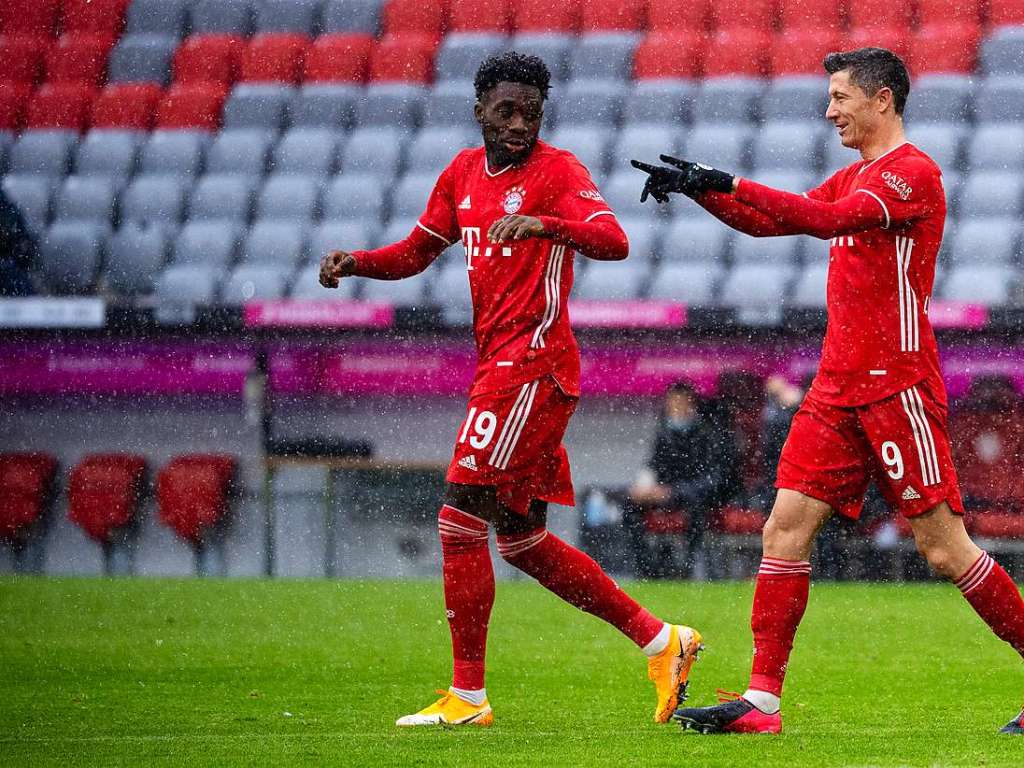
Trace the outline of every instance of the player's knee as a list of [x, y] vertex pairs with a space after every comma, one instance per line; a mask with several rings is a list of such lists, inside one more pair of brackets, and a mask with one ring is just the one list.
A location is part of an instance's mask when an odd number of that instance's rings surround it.
[[809, 548], [814, 535], [813, 528], [809, 528], [806, 522], [792, 515], [780, 514], [773, 511], [762, 530], [762, 541], [764, 553], [791, 559], [802, 559]]
[[438, 516], [438, 527], [442, 550], [443, 554], [451, 555], [488, 547], [488, 526], [486, 521], [445, 503]]
[[957, 559], [954, 552], [948, 547], [941, 544], [925, 541], [917, 541], [917, 550], [927, 561], [931, 569], [941, 576], [948, 578], [955, 578], [959, 575], [957, 571]]

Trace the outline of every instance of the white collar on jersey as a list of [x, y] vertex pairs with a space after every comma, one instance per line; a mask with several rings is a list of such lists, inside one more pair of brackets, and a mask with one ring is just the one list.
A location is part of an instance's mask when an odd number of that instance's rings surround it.
[[909, 141], [905, 140], [880, 155], [873, 160], [867, 163], [858, 170], [858, 175], [872, 165], [896, 150], [905, 145], [910, 143]]
[[485, 173], [490, 177], [495, 177], [509, 170], [514, 167], [513, 164], [510, 164], [498, 171], [493, 173], [490, 171], [488, 162], [485, 155]]

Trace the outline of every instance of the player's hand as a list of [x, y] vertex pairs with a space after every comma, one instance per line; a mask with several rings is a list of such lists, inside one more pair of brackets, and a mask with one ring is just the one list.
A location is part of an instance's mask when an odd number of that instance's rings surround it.
[[696, 197], [708, 191], [714, 191], [728, 193], [733, 192], [734, 176], [701, 163], [695, 163], [679, 159], [669, 155], [663, 154], [659, 157], [664, 162], [670, 164], [686, 174], [683, 192], [691, 197]]
[[321, 285], [327, 288], [338, 288], [341, 278], [353, 274], [356, 263], [355, 257], [345, 251], [333, 251], [326, 254], [322, 259], [320, 264], [319, 281]]
[[668, 194], [684, 192], [687, 175], [687, 169], [683, 168], [679, 169], [653, 165], [633, 159], [631, 163], [634, 167], [648, 174], [640, 198], [641, 203], [646, 202], [648, 197], [652, 197], [659, 203], [668, 203]]
[[499, 243], [508, 240], [520, 240], [532, 237], [537, 237], [544, 234], [544, 227], [539, 218], [521, 215], [506, 215], [493, 222], [488, 231], [487, 236], [488, 240], [493, 243]]

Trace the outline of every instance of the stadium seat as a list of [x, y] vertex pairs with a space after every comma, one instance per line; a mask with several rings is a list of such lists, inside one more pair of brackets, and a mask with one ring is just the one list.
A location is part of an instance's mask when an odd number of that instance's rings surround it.
[[108, 240], [102, 275], [104, 288], [117, 294], [131, 296], [148, 294], [152, 291], [157, 274], [166, 262], [170, 242], [162, 226], [144, 226], [134, 223], [127, 223], [114, 232]]
[[2, 453], [0, 457], [0, 497], [5, 501], [0, 507], [0, 539], [11, 541], [20, 539], [32, 525], [44, 517], [53, 499], [57, 462], [52, 455], [41, 453]]
[[252, 31], [252, 15], [251, 0], [194, 0], [191, 7], [190, 18], [191, 34], [229, 34], [244, 37]]
[[461, 128], [452, 126], [441, 128], [426, 128], [420, 131], [410, 144], [407, 153], [407, 169], [411, 172], [430, 172], [436, 177], [462, 149], [479, 144], [479, 133], [469, 128]]
[[304, 66], [304, 82], [337, 82], [361, 84], [365, 81], [368, 73], [369, 59], [374, 43], [373, 38], [366, 34], [352, 34], [325, 34], [315, 40], [306, 55]]
[[982, 124], [970, 134], [967, 157], [967, 166], [973, 171], [1004, 171], [1024, 169], [1024, 124]]
[[221, 269], [229, 265], [234, 261], [242, 239], [243, 231], [241, 224], [220, 219], [199, 221], [190, 221], [182, 227], [173, 245], [172, 258], [172, 266], [202, 266]]
[[652, 275], [649, 297], [653, 299], [678, 301], [688, 305], [703, 306], [712, 306], [715, 300], [716, 290], [726, 269], [718, 262], [688, 262], [682, 263], [662, 263]]
[[775, 0], [718, 0], [709, 3], [711, 26], [718, 30], [752, 30], [771, 29], [775, 22]]
[[173, 80], [177, 83], [211, 83], [226, 88], [232, 84], [237, 76], [241, 57], [245, 44], [241, 38], [224, 34], [190, 35], [175, 51], [172, 64]]
[[642, 40], [634, 51], [633, 64], [633, 76], [637, 81], [656, 80], [654, 81], [668, 80], [673, 81], [686, 80], [700, 76], [706, 51], [706, 39], [698, 32], [685, 30], [681, 31], [651, 33]]
[[404, 133], [398, 129], [378, 126], [366, 128], [358, 128], [351, 133], [342, 155], [341, 169], [345, 174], [356, 173], [366, 173], [378, 176], [383, 183], [397, 175], [406, 142]]
[[97, 33], [112, 36], [120, 34], [124, 25], [124, 14], [130, 0], [62, 0], [61, 27], [64, 33]]
[[368, 73], [368, 78], [371, 83], [400, 82], [427, 84], [431, 81], [433, 73], [433, 60], [436, 43], [430, 36], [408, 32], [407, 33], [386, 35], [379, 40], [371, 52]]
[[590, 265], [576, 281], [573, 292], [574, 298], [585, 300], [618, 301], [638, 299], [650, 276], [650, 266], [648, 261], [636, 261], [631, 259]]
[[950, 22], [940, 22], [921, 27], [910, 38], [907, 64], [912, 74], [916, 76], [926, 73], [944, 73], [967, 74], [975, 72], [980, 31], [977, 24]]
[[[363, 300], [387, 302], [399, 307], [417, 306], [425, 304], [429, 285], [440, 285], [448, 273], [445, 269], [434, 279], [433, 270], [427, 270], [411, 277], [396, 281], [376, 280], [361, 280], [361, 296]], [[451, 281], [452, 291], [444, 296], [437, 299], [447, 312], [450, 308], [454, 310], [458, 319], [465, 317], [469, 299], [469, 293], [465, 267], [461, 268], [461, 285], [456, 281]], [[461, 292], [465, 293], [464, 299]]]
[[226, 95], [223, 87], [213, 84], [190, 84], [186, 85], [173, 85], [165, 94], [158, 107], [156, 122], [156, 128], [216, 131], [220, 127], [221, 110]]
[[620, 85], [601, 80], [596, 81], [574, 80], [569, 83], [559, 96], [558, 115], [559, 122], [566, 125], [577, 126], [591, 125], [611, 128], [618, 124], [621, 111], [623, 89]]
[[996, 28], [1007, 26], [1024, 25], [1024, 7], [1019, 0], [987, 0], [987, 18], [990, 26]]
[[0, 28], [6, 34], [23, 34], [41, 38], [55, 38], [58, 24], [58, 16], [61, 6], [61, 0], [5, 0], [0, 6]]
[[602, 177], [608, 164], [608, 150], [614, 134], [614, 129], [607, 126], [576, 126], [569, 123], [556, 129], [550, 136], [550, 143], [559, 148], [572, 152], [583, 165], [598, 179]]
[[54, 218], [57, 222], [64, 220], [82, 220], [108, 225], [115, 217], [118, 188], [113, 180], [101, 177], [70, 175], [65, 178], [63, 183], [54, 196], [52, 205]]
[[341, 280], [337, 289], [326, 290], [319, 282], [319, 264], [300, 268], [290, 290], [289, 297], [294, 300], [310, 301], [349, 300], [355, 298], [360, 283], [356, 280]]
[[[487, 33], [451, 33], [445, 37], [436, 55], [434, 65], [436, 81], [457, 80], [472, 81], [481, 62], [488, 57], [509, 48], [508, 38], [501, 34]], [[474, 8], [468, 4], [461, 7]]]
[[734, 238], [732, 252], [732, 264], [757, 264], [796, 265], [800, 260], [802, 238], [794, 237], [780, 237], [760, 238], [739, 234]]
[[391, 201], [391, 217], [417, 218], [422, 214], [426, 207], [427, 200], [436, 183], [437, 177], [432, 173], [427, 174], [422, 173], [406, 175], [400, 180], [394, 190]]
[[[843, 42], [836, 26], [822, 23], [821, 26], [789, 28], [772, 37], [769, 55], [769, 69], [774, 77], [800, 75], [819, 75], [823, 74], [822, 61], [827, 53], [843, 49]], [[831, 3], [822, 3], [819, 7], [829, 7]]]
[[638, 80], [625, 96], [622, 112], [626, 127], [634, 126], [665, 127], [677, 128], [689, 122], [694, 100], [695, 88], [690, 82], [675, 80]]
[[660, 212], [659, 208], [652, 205], [650, 201], [643, 203], [639, 200], [644, 178], [637, 170], [629, 168], [613, 171], [606, 181], [601, 184], [600, 191], [612, 210], [619, 216], [634, 218], [653, 218]]
[[965, 126], [956, 123], [950, 124], [933, 123], [929, 124], [912, 125], [907, 132], [907, 139], [923, 151], [930, 155], [943, 171], [956, 172], [960, 169], [960, 152], [965, 134]]
[[443, 35], [446, 12], [444, 4], [438, 0], [386, 0], [383, 6], [382, 25], [384, 34], [423, 34], [439, 41]]
[[660, 251], [665, 228], [660, 220], [648, 217], [639, 217], [622, 215], [617, 217], [620, 225], [626, 234], [630, 245], [629, 254], [630, 260], [634, 262], [650, 262], [656, 259]]
[[954, 264], [961, 266], [986, 263], [1003, 264], [1018, 264], [1022, 254], [1020, 241], [1021, 229], [1017, 220], [1009, 217], [1000, 218], [982, 218], [964, 221], [959, 224], [951, 240], [950, 256]]
[[156, 83], [125, 83], [109, 85], [100, 92], [93, 103], [90, 124], [92, 128], [124, 129], [128, 130], [147, 131], [152, 128], [156, 110], [162, 95], [162, 89]]
[[120, 39], [110, 54], [107, 70], [109, 82], [153, 82], [164, 86], [169, 82], [171, 59], [179, 41], [170, 36], [143, 34], [145, 35], [128, 35]]
[[696, 123], [748, 123], [756, 118], [757, 105], [763, 89], [763, 82], [758, 79], [738, 76], [710, 78], [703, 80], [695, 98], [694, 119]]
[[[464, 128], [475, 127], [478, 133], [479, 127], [473, 117], [473, 106], [475, 99], [472, 86], [463, 82], [439, 82], [428, 94], [425, 100], [422, 120], [424, 127], [435, 127], [452, 126]], [[551, 106], [549, 101], [545, 106], [545, 112]], [[544, 124], [548, 123], [547, 116]]]
[[70, 472], [68, 484], [68, 518], [82, 528], [93, 540], [103, 544], [109, 543], [115, 531], [131, 525], [138, 515], [142, 495], [146, 462], [143, 456], [131, 454], [92, 454], [83, 458]]
[[307, 84], [296, 91], [289, 106], [288, 114], [289, 122], [293, 128], [315, 128], [335, 130], [349, 126], [354, 122], [355, 106], [364, 91], [359, 86], [347, 84]]
[[225, 129], [262, 129], [269, 132], [277, 132], [286, 123], [290, 104], [295, 95], [296, 90], [290, 86], [273, 83], [246, 83], [238, 85], [232, 90], [223, 107], [222, 122]]
[[909, 124], [925, 122], [968, 122], [971, 117], [972, 96], [976, 88], [971, 76], [954, 74], [926, 74], [914, 79], [912, 96], [908, 99], [905, 110], [905, 118]]
[[516, 33], [552, 33], [569, 34], [577, 31], [580, 23], [580, 3], [576, 0], [553, 5], [546, 0], [517, 0], [513, 9], [513, 23]]
[[753, 133], [751, 129], [743, 125], [723, 125], [712, 123], [696, 125], [687, 135], [684, 157], [734, 172], [738, 172], [746, 167], [749, 147]]
[[996, 30], [982, 43], [980, 57], [981, 70], [988, 76], [999, 75], [1019, 75], [1024, 74], [1024, 63], [1021, 58], [1024, 53], [1024, 30], [1020, 27], [1006, 27]]
[[546, 63], [551, 73], [551, 79], [553, 83], [561, 82], [567, 78], [569, 56], [577, 41], [576, 37], [560, 33], [546, 32], [526, 32], [515, 36], [512, 40], [511, 48], [521, 53], [538, 56]]
[[858, 0], [857, 3], [848, 4], [846, 8], [848, 22], [851, 29], [859, 29], [868, 30], [878, 28], [895, 28], [906, 30], [913, 27], [913, 8], [910, 2], [903, 0]]
[[[935, 23], [944, 23], [951, 22], [972, 24], [976, 26], [980, 24], [983, 18], [982, 5], [990, 6], [990, 15], [996, 13], [998, 6], [1007, 4], [1007, 0], [991, 0], [987, 2], [983, 0], [915, 0], [915, 5], [918, 23], [923, 26]], [[1020, 6], [1019, 0], [1008, 0], [1015, 3]]]
[[40, 244], [41, 265], [45, 283], [52, 291], [62, 294], [85, 294], [93, 291], [109, 230], [108, 224], [85, 221], [61, 221], [53, 224], [47, 231]]
[[254, 8], [255, 12], [254, 26], [258, 33], [294, 33], [313, 37], [319, 32], [321, 7], [323, 0], [255, 0]]
[[797, 281], [794, 287], [791, 301], [794, 307], [805, 309], [811, 309], [826, 308], [826, 290], [828, 269], [827, 264], [819, 264], [805, 265], [799, 274]]
[[681, 3], [674, 0], [650, 0], [647, 4], [647, 27], [650, 32], [675, 32], [687, 30], [697, 32], [702, 32], [707, 29], [710, 23], [709, 12], [709, 2], [705, 0], [694, 0], [694, 2]]
[[1014, 122], [1024, 122], [1024, 79], [1010, 75], [985, 78], [975, 96], [974, 111], [977, 121], [981, 123]]
[[271, 171], [280, 175], [284, 174], [301, 175], [309, 178], [322, 179], [336, 171], [340, 149], [345, 138], [342, 133], [328, 129], [306, 128], [294, 128], [284, 133], [275, 147], [270, 166]]
[[95, 92], [90, 86], [76, 83], [66, 83], [54, 85], [45, 84], [33, 94], [29, 103], [25, 123], [27, 129], [38, 130], [67, 130], [81, 132], [87, 127]]
[[288, 280], [291, 272], [290, 268], [265, 263], [263, 264], [241, 264], [230, 273], [220, 291], [220, 303], [229, 306], [237, 306], [253, 300], [277, 300], [285, 294]]
[[569, 78], [576, 80], [603, 80], [617, 83], [629, 79], [633, 70], [633, 57], [637, 42], [637, 37], [631, 33], [600, 32], [581, 36], [576, 46], [569, 55]]
[[191, 306], [212, 304], [215, 300], [218, 286], [224, 276], [224, 267], [192, 264], [176, 265], [172, 264], [162, 271], [155, 282], [154, 295], [159, 306]]
[[1021, 210], [1022, 194], [1024, 194], [1024, 181], [1017, 172], [980, 171], [969, 176], [960, 195], [959, 206], [960, 215], [964, 217], [974, 217], [1017, 216]]
[[321, 188], [320, 181], [307, 177], [275, 174], [268, 177], [258, 196], [256, 208], [256, 218], [262, 221], [277, 219], [290, 221], [295, 224], [306, 224], [315, 218], [319, 212], [319, 203]]
[[181, 39], [187, 26], [189, 0], [131, 0], [127, 9], [125, 31], [129, 34], [162, 34]]
[[321, 25], [323, 34], [344, 33], [358, 33], [376, 37], [379, 31], [381, 3], [377, 0], [327, 0], [323, 8]]
[[514, 0], [483, 0], [472, 3], [452, 3], [449, 8], [449, 15], [446, 26], [447, 34], [474, 33], [490, 33], [507, 34], [511, 28]]
[[301, 260], [305, 252], [306, 230], [301, 222], [274, 221], [263, 220], [257, 222], [251, 227], [242, 244], [239, 256], [240, 263], [248, 265], [275, 265], [290, 269]]
[[679, 156], [682, 143], [682, 136], [680, 132], [667, 125], [636, 124], [627, 126], [620, 131], [611, 153], [614, 169], [631, 170], [635, 181], [643, 178], [636, 169], [630, 167], [629, 160], [636, 159], [653, 163], [659, 162], [659, 154]]
[[50, 39], [24, 35], [1, 34], [0, 39], [0, 58], [5, 64], [2, 81], [13, 83], [20, 83], [30, 87], [35, 85], [42, 77], [44, 60], [51, 43]]
[[141, 175], [135, 177], [121, 196], [121, 217], [122, 225], [130, 222], [140, 225], [163, 225], [169, 229], [177, 226], [181, 220], [185, 206], [186, 194], [186, 184], [185, 179], [161, 175], [149, 176]]
[[949, 422], [951, 440], [957, 460], [957, 473], [962, 492], [970, 505], [1008, 507], [1019, 513], [1024, 497], [1024, 484], [1016, 467], [1024, 447], [1024, 421], [1018, 396], [1009, 382], [1004, 383], [984, 378], [977, 378], [966, 395], [951, 411]]
[[814, 124], [806, 122], [773, 122], [766, 122], [755, 134], [752, 150], [752, 165], [759, 171], [769, 169], [814, 170], [818, 168], [821, 155], [821, 133]]
[[330, 250], [342, 249], [350, 251], [374, 248], [377, 242], [377, 229], [363, 218], [325, 221], [312, 231], [307, 244], [306, 260], [317, 265], [322, 256]]
[[356, 123], [359, 127], [378, 126], [399, 128], [411, 133], [420, 121], [420, 117], [427, 90], [421, 86], [402, 83], [376, 83], [365, 87], [363, 98], [358, 101], [356, 109]]
[[22, 126], [31, 88], [28, 84], [21, 83], [0, 81], [0, 130], [4, 131], [15, 132], [19, 131]]
[[799, 29], [816, 29], [834, 32], [841, 30], [843, 23], [842, 15], [843, 11], [843, 4], [836, 2], [819, 2], [815, 0], [778, 0], [778, 20], [783, 31], [787, 31]]
[[820, 76], [789, 76], [777, 77], [770, 81], [761, 99], [760, 114], [765, 121], [822, 121], [828, 104], [828, 83], [827, 78]]
[[909, 38], [906, 26], [879, 26], [858, 26], [849, 30], [847, 37], [846, 48], [853, 49], [870, 46], [888, 48], [906, 61]]
[[820, 176], [810, 170], [806, 171], [778, 169], [759, 169], [751, 173], [750, 178], [759, 183], [779, 189], [800, 194], [818, 185], [821, 181]]
[[384, 185], [375, 174], [344, 173], [333, 178], [325, 190], [322, 198], [323, 216], [324, 220], [333, 220], [357, 218], [373, 222], [381, 219], [384, 209]]
[[139, 174], [166, 174], [191, 178], [198, 174], [202, 166], [204, 154], [209, 144], [209, 137], [202, 132], [186, 131], [158, 130], [151, 133], [142, 148], [139, 159]]
[[189, 199], [188, 217], [190, 221], [215, 221], [244, 223], [249, 220], [252, 209], [256, 180], [251, 177], [220, 174], [202, 176], [193, 189]]
[[239, 81], [253, 83], [271, 83], [296, 84], [301, 81], [305, 56], [310, 44], [309, 38], [304, 35], [281, 33], [279, 34], [257, 34], [243, 47], [239, 67]]
[[15, 138], [13, 131], [6, 131], [0, 128], [0, 174], [5, 173], [7, 168], [7, 162], [10, 149], [13, 145]]
[[45, 74], [47, 82], [52, 84], [75, 83], [86, 85], [91, 88], [99, 86], [104, 78], [107, 66], [107, 58], [113, 44], [113, 39], [102, 35], [88, 34], [64, 34], [54, 45], [50, 46], [45, 55]]
[[1021, 274], [1018, 268], [1003, 264], [973, 264], [966, 267], [953, 267], [942, 283], [940, 294], [945, 299], [983, 304], [994, 308], [1007, 304], [1021, 289]]
[[238, 461], [233, 456], [193, 454], [174, 458], [160, 472], [157, 479], [157, 498], [160, 520], [187, 541], [198, 544], [209, 529], [222, 521], [227, 513]]
[[704, 75], [708, 77], [729, 76], [744, 76], [754, 78], [764, 77], [768, 70], [768, 56], [771, 46], [771, 35], [758, 29], [729, 28], [720, 29], [713, 34], [708, 44], [708, 52], [713, 51], [715, 55], [707, 55], [704, 64]]
[[662, 263], [724, 263], [732, 232], [719, 222], [705, 218], [699, 221], [676, 219], [670, 223], [661, 250]]
[[271, 147], [276, 136], [268, 131], [256, 129], [224, 129], [213, 140], [206, 152], [205, 172], [212, 174], [236, 174], [248, 176], [262, 176], [266, 171]]
[[644, 3], [623, 3], [616, 0], [581, 0], [580, 33], [585, 36], [595, 33], [616, 32], [637, 32], [643, 29], [646, 21]]
[[2, 187], [4, 193], [18, 208], [32, 232], [37, 236], [42, 234], [49, 220], [50, 205], [54, 190], [54, 183], [53, 179], [35, 174], [15, 175], [3, 176]]
[[753, 324], [760, 322], [777, 323], [779, 309], [786, 304], [787, 288], [795, 276], [796, 270], [791, 265], [759, 264], [741, 264], [733, 267], [726, 277], [722, 285], [719, 301], [722, 306], [735, 309], [740, 313], [741, 321]]
[[44, 130], [23, 132], [11, 149], [9, 160], [9, 174], [35, 174], [47, 176], [63, 176], [68, 169], [70, 157], [77, 143], [77, 138], [73, 132], [58, 130]]

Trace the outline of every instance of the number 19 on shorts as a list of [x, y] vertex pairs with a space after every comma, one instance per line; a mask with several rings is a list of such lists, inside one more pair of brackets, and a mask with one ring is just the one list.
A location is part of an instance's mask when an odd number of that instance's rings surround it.
[[480, 411], [474, 406], [469, 411], [462, 431], [457, 443], [465, 443], [468, 437], [469, 444], [475, 449], [483, 450], [492, 442], [497, 424], [497, 416], [490, 411]]

